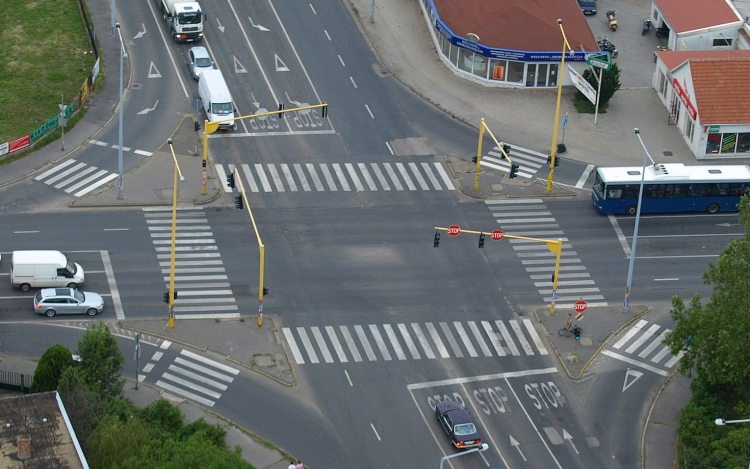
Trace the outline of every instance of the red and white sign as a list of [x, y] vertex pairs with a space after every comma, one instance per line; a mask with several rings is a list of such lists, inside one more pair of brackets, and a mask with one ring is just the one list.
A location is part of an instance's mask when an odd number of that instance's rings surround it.
[[459, 225], [451, 225], [448, 229], [448, 235], [452, 237], [456, 237], [457, 236], [461, 233], [461, 229]]
[[574, 305], [574, 310], [578, 313], [582, 313], [586, 311], [587, 307], [587, 302], [583, 300], [578, 300]]
[[491, 234], [491, 238], [493, 241], [497, 241], [502, 240], [504, 236], [504, 232], [501, 230], [494, 230]]
[[692, 120], [696, 120], [697, 116], [697, 111], [695, 107], [691, 101], [691, 98], [687, 91], [679, 82], [675, 77], [672, 82], [672, 86], [679, 98], [685, 106]]

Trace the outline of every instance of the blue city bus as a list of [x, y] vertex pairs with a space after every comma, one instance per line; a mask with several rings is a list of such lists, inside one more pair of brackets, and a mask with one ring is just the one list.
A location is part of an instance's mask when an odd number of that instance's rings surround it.
[[[658, 213], [701, 212], [716, 213], [722, 211], [737, 211], [740, 197], [750, 191], [750, 166], [738, 165], [686, 166], [682, 164], [656, 164], [646, 167], [644, 183], [641, 213]], [[636, 215], [642, 172], [643, 167], [598, 167], [596, 172], [592, 195], [592, 201], [600, 214], [621, 214]]]

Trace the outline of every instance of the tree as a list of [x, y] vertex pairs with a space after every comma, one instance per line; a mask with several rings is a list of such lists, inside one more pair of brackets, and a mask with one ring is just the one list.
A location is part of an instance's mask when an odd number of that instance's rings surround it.
[[103, 412], [102, 402], [100, 396], [88, 389], [84, 381], [82, 373], [75, 365], [66, 369], [59, 381], [58, 390], [64, 404], [77, 438], [84, 452], [87, 453], [89, 439], [97, 425], [97, 420]]
[[748, 395], [747, 384], [750, 380], [750, 349], [747, 345], [750, 333], [750, 234], [750, 201], [747, 196], [743, 196], [740, 203], [740, 221], [745, 229], [745, 238], [731, 240], [716, 262], [711, 262], [703, 276], [704, 283], [713, 285], [713, 291], [709, 301], [702, 306], [700, 296], [695, 294], [687, 307], [681, 298], [675, 296], [672, 301], [673, 307], [671, 314], [676, 323], [674, 331], [668, 334], [665, 341], [673, 354], [684, 352], [680, 367], [683, 373], [694, 367], [700, 376], [711, 384], [728, 385], [737, 392]]
[[[599, 99], [599, 106], [600, 112], [621, 86], [620, 79], [621, 71], [618, 66], [614, 61], [609, 71], [602, 71], [602, 81]], [[577, 109], [582, 112], [594, 112], [595, 108], [594, 104], [589, 101], [581, 92], [576, 90], [575, 95], [575, 100]], [[598, 80], [599, 70], [590, 68], [584, 71], [583, 76], [595, 90], [599, 89]]]
[[35, 371], [30, 391], [32, 393], [52, 391], [57, 389], [60, 378], [65, 370], [73, 365], [73, 360], [70, 350], [62, 344], [56, 344], [45, 351], [40, 360]]
[[119, 348], [117, 340], [111, 333], [104, 321], [91, 324], [78, 343], [78, 349], [77, 353], [81, 358], [79, 365], [84, 381], [90, 390], [105, 398], [117, 397], [121, 395], [125, 380], [122, 374], [125, 359]]
[[132, 458], [139, 459], [142, 449], [150, 443], [149, 428], [137, 417], [124, 422], [116, 415], [109, 414], [101, 418], [89, 441], [89, 450], [86, 456], [91, 467], [100, 468], [120, 467], [123, 462]]

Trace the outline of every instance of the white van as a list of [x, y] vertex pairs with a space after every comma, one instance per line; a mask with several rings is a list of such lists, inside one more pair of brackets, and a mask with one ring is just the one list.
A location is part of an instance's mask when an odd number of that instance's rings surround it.
[[236, 130], [236, 125], [233, 118], [235, 109], [231, 95], [221, 72], [218, 68], [211, 70], [206, 70], [201, 73], [199, 79], [199, 92], [208, 120], [212, 122], [227, 119], [232, 119], [219, 123], [218, 128], [225, 130], [231, 129]]
[[22, 291], [27, 292], [33, 287], [66, 287], [75, 288], [84, 283], [84, 272], [81, 266], [77, 263], [68, 262], [66, 256], [58, 251], [12, 251], [10, 276], [12, 287], [18, 287]]

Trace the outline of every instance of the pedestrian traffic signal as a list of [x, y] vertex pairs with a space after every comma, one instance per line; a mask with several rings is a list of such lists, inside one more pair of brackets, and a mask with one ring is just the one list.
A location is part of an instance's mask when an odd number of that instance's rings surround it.
[[236, 187], [235, 182], [235, 174], [233, 173], [229, 173], [231, 174], [227, 175], [227, 185], [232, 189]]
[[472, 162], [475, 163], [477, 163], [477, 157], [475, 156], [472, 157]]
[[551, 281], [554, 285], [555, 280], [555, 276], [554, 272], [551, 276]]
[[556, 167], [559, 166], [560, 162], [560, 159], [557, 155], [555, 158], [555, 162], [554, 166]]
[[164, 302], [168, 304], [169, 302], [169, 292], [164, 292], [163, 296], [164, 300]]
[[581, 328], [576, 325], [575, 327], [574, 325], [573, 331], [576, 341], [580, 340], [580, 335], [582, 331]]
[[263, 294], [264, 296], [269, 294], [269, 292], [268, 288], [264, 287], [263, 288]]
[[485, 240], [485, 235], [482, 233], [480, 233], [478, 248], [480, 249], [484, 248]]
[[322, 118], [327, 118], [327, 115], [328, 107], [327, 103], [322, 103], [326, 105], [322, 107]]
[[552, 161], [552, 157], [550, 154], [547, 159], [547, 164], [551, 165]]
[[235, 204], [236, 208], [242, 210], [244, 207], [243, 199], [241, 194], [235, 197]]
[[509, 176], [510, 179], [517, 177], [517, 173], [519, 169], [519, 165], [515, 163], [512, 163], [511, 166]]
[[279, 104], [279, 109], [278, 118], [280, 119], [284, 118], [283, 117], [284, 104], [282, 103]]
[[436, 231], [434, 238], [434, 240], [433, 247], [437, 247], [439, 246], [440, 238], [440, 234], [437, 232]]
[[512, 148], [511, 145], [507, 144], [503, 144], [504, 157], [505, 156], [509, 156]]

